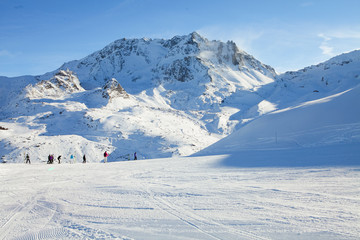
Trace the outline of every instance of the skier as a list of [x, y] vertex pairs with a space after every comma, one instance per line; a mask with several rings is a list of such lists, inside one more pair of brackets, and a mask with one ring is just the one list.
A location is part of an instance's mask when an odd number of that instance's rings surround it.
[[83, 159], [83, 163], [86, 163], [86, 157], [84, 153]]
[[58, 159], [58, 164], [62, 163], [61, 162], [61, 155], [59, 155], [57, 159]]
[[107, 158], [109, 155], [106, 150], [104, 153], [104, 163], [108, 162], [107, 161]]
[[49, 153], [48, 158], [47, 164], [50, 164], [51, 162], [51, 155]]
[[54, 156], [52, 155], [50, 155], [50, 164], [53, 164], [54, 158]]
[[137, 153], [135, 151], [134, 156], [134, 160], [137, 160]]
[[27, 153], [26, 155], [26, 165], [27, 163], [31, 164], [29, 155]]
[[72, 155], [71, 153], [70, 159], [70, 163], [71, 163], [75, 162], [74, 157], [73, 153]]

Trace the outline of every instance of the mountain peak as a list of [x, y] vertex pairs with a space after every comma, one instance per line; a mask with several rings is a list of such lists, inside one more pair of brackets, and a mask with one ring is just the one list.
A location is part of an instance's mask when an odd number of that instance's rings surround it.
[[201, 36], [198, 32], [195, 31], [190, 34], [190, 35], [193, 41], [199, 42], [203, 42], [208, 41], [205, 37]]
[[201, 82], [208, 81], [212, 78], [219, 78], [211, 75], [216, 73], [209, 70], [214, 67], [229, 68], [233, 69], [238, 73], [247, 69], [252, 69], [260, 72], [265, 76], [273, 78], [276, 74], [273, 68], [263, 64], [250, 55], [240, 50], [232, 40], [226, 43], [219, 41], [209, 41], [197, 32], [193, 32], [187, 35], [177, 36], [167, 40], [161, 39], [121, 39], [117, 40], [98, 51], [78, 61], [73, 61], [63, 65], [62, 68], [68, 68], [77, 73], [82, 84], [87, 89], [91, 89], [105, 85], [105, 81], [112, 78], [121, 79], [122, 85], [130, 93], [140, 92], [164, 82], [172, 82], [176, 81], [185, 82], [196, 80]]

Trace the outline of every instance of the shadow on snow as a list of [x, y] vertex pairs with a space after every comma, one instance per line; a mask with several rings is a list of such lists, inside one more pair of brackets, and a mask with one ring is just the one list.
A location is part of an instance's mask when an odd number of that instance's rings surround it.
[[219, 164], [225, 167], [243, 167], [247, 168], [256, 167], [322, 167], [329, 166], [327, 167], [338, 166], [360, 166], [360, 143], [355, 143], [353, 144], [347, 144], [315, 147], [288, 149], [275, 149], [253, 150], [239, 150], [229, 154]]

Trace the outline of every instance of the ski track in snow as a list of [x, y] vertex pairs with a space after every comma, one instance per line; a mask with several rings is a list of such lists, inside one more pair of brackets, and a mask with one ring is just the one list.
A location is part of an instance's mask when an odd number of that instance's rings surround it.
[[34, 164], [30, 165], [18, 164], [6, 164], [0, 165], [1, 178], [0, 239], [170, 239], [358, 239], [360, 235], [359, 189], [360, 169], [353, 167], [281, 168], [239, 168], [219, 167], [219, 163], [225, 158], [221, 156], [207, 157], [149, 160], [99, 164], [62, 164], [58, 165]]
[[[155, 203], [159, 208], [168, 213], [174, 216], [183, 222], [193, 227], [203, 233], [207, 235], [211, 238], [220, 240], [223, 239], [221, 236], [216, 236], [220, 234], [212, 233], [215, 228], [219, 232], [227, 232], [227, 235], [235, 239], [239, 236], [243, 239], [268, 239], [254, 234], [249, 232], [237, 230], [204, 218], [196, 214], [186, 210], [162, 198], [155, 197], [153, 194], [150, 194], [151, 198], [155, 201]], [[232, 233], [238, 233], [236, 235]]]
[[[7, 239], [6, 236], [8, 234], [15, 231], [18, 226], [19, 222], [26, 221], [35, 221], [35, 219], [31, 219], [36, 217], [38, 222], [45, 226], [47, 224], [52, 221], [54, 217], [57, 210], [47, 206], [47, 205], [51, 206], [51, 202], [49, 205], [47, 202], [42, 202], [37, 199], [37, 196], [42, 194], [37, 192], [30, 200], [23, 204], [19, 204], [14, 210], [11, 214], [6, 217], [1, 229], [5, 229], [1, 232], [0, 239]], [[59, 238], [66, 237], [66, 232], [62, 229], [50, 229], [40, 228], [40, 231], [36, 233], [28, 233], [21, 237], [14, 239], [44, 239]], [[15, 193], [12, 195], [18, 197]]]

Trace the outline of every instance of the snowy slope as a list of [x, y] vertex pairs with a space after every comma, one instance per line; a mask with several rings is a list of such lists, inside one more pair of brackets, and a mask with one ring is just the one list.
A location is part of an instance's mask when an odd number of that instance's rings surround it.
[[360, 80], [359, 75], [360, 71], [359, 50], [351, 53], [339, 56], [319, 65], [310, 67], [300, 71], [287, 73], [279, 77], [275, 84], [273, 93], [265, 100], [269, 103], [276, 104], [276, 109], [250, 122], [236, 132], [198, 153], [196, 155], [230, 154], [226, 164], [242, 166], [287, 166], [352, 164], [356, 165], [360, 163], [360, 110], [357, 106], [360, 101]]
[[178, 158], [119, 162], [114, 163], [60, 164], [49, 165], [43, 164], [0, 164], [0, 203], [0, 239], [152, 239], [156, 240], [223, 239], [232, 240], [245, 239], [330, 239], [334, 240], [351, 239], [359, 239], [360, 225], [359, 201], [360, 187], [360, 174], [359, 167], [273, 168], [248, 168], [218, 167], [224, 160], [224, 156]]
[[[333, 58], [323, 63], [313, 66], [308, 67], [296, 72], [288, 72], [277, 77], [275, 85], [277, 89], [273, 92], [274, 97], [269, 99], [273, 101], [282, 101], [280, 108], [292, 105], [325, 97], [345, 91], [357, 86], [360, 82], [360, 73], [359, 69], [360, 63], [360, 49], [352, 52], [343, 54]], [[283, 101], [285, 97], [287, 101]]]

